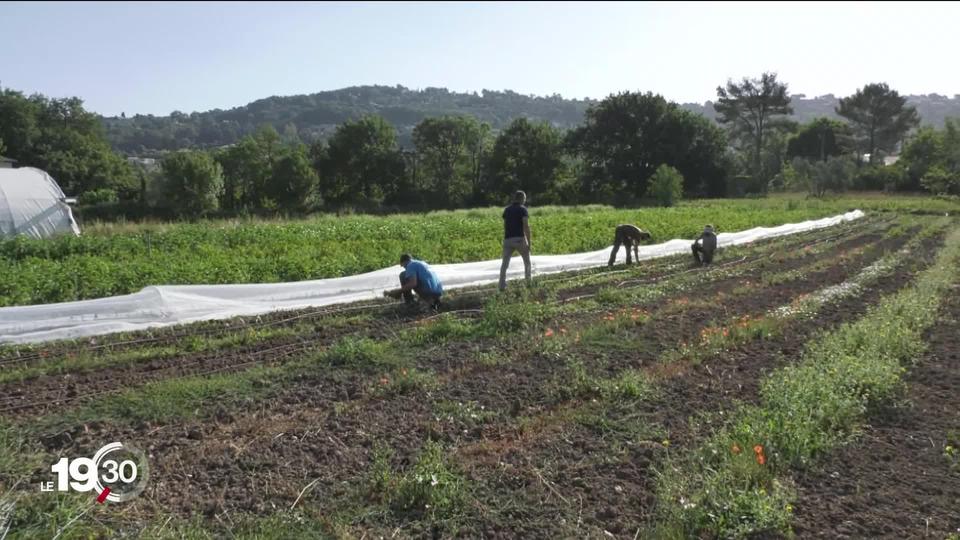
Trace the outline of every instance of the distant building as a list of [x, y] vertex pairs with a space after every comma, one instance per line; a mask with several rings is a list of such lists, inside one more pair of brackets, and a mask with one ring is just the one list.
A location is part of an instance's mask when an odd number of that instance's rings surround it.
[[131, 157], [127, 157], [127, 162], [132, 166], [139, 170], [145, 171], [149, 173], [160, 169], [160, 161], [155, 158]]
[[152, 158], [127, 157], [127, 161], [132, 165], [138, 165], [143, 167], [148, 168], [152, 167], [156, 165], [156, 159]]
[[0, 156], [0, 168], [15, 168], [16, 166], [17, 160], [8, 157]]
[[889, 166], [894, 164], [898, 161], [900, 156], [898, 155], [894, 155], [896, 156], [885, 156], [883, 159], [883, 163], [885, 166]]

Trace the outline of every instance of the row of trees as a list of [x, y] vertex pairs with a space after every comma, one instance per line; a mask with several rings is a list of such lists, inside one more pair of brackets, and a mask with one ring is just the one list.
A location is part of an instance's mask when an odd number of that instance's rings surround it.
[[109, 189], [127, 198], [135, 197], [141, 186], [134, 171], [123, 158], [114, 152], [107, 143], [99, 116], [85, 110], [79, 98], [50, 99], [41, 95], [26, 97], [21, 93], [8, 89], [0, 89], [0, 154], [16, 159], [22, 164], [42, 168], [50, 173], [67, 193], [76, 194], [102, 189]]
[[[870, 84], [840, 101], [836, 111], [846, 122], [821, 118], [800, 126], [787, 118], [792, 109], [787, 85], [768, 72], [759, 78], [731, 81], [717, 89], [717, 123], [654, 94], [624, 92], [589, 106], [580, 125], [564, 131], [548, 123], [516, 118], [496, 134], [490, 124], [471, 116], [427, 117], [415, 125], [411, 148], [400, 147], [396, 128], [381, 116], [370, 115], [341, 123], [327, 141], [307, 145], [266, 126], [231, 147], [168, 153], [157, 172], [133, 168], [108, 148], [96, 116], [84, 110], [79, 99], [55, 100], [8, 91], [0, 93], [0, 140], [7, 154], [27, 164], [45, 168], [70, 192], [89, 202], [139, 201], [141, 205], [190, 216], [206, 213], [273, 212], [303, 213], [313, 209], [450, 208], [502, 203], [516, 188], [524, 188], [537, 204], [596, 202], [630, 204], [665, 190], [650, 187], [652, 175], [662, 165], [673, 168], [685, 196], [726, 196], [777, 189], [807, 189], [816, 195], [850, 187], [916, 189], [950, 192], [957, 165], [957, 125], [949, 121], [942, 132], [924, 128], [905, 146], [906, 137], [918, 124], [917, 112], [886, 84]], [[895, 168], [881, 168], [882, 158], [904, 147], [902, 164]]]
[[546, 123], [517, 118], [495, 136], [490, 126], [466, 115], [423, 119], [414, 129], [412, 151], [399, 147], [395, 128], [380, 116], [372, 115], [341, 124], [328, 142], [311, 145], [285, 144], [272, 127], [265, 127], [229, 148], [213, 152], [183, 151], [170, 154], [163, 162], [159, 193], [175, 210], [188, 214], [218, 209], [228, 212], [272, 210], [302, 212], [322, 205], [328, 209], [396, 207], [415, 208], [450, 208], [503, 203], [515, 189], [524, 188], [538, 204], [594, 202], [636, 202], [648, 196], [650, 178], [661, 164], [673, 167], [686, 179], [682, 187], [686, 194], [724, 196], [730, 163], [724, 132], [716, 124], [652, 94], [624, 93], [608, 98], [588, 111], [583, 126], [564, 132]]

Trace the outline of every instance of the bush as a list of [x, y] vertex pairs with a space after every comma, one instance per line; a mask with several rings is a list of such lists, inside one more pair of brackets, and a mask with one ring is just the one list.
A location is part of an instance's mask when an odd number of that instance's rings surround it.
[[661, 206], [668, 207], [672, 206], [682, 198], [683, 192], [683, 177], [678, 170], [670, 166], [665, 165], [660, 165], [652, 177], [648, 186], [647, 195], [656, 199]]
[[921, 179], [921, 185], [930, 192], [936, 195], [948, 195], [960, 193], [960, 174], [947, 172], [944, 168], [938, 166], [932, 166]]
[[876, 191], [880, 190], [889, 191], [893, 191], [897, 189], [904, 183], [905, 177], [904, 172], [900, 166], [877, 166], [863, 167], [854, 178], [852, 188], [858, 190], [865, 190]]
[[828, 191], [841, 192], [846, 190], [851, 185], [856, 165], [847, 157], [831, 157], [826, 161], [812, 161], [801, 158], [794, 158], [790, 165], [792, 169], [797, 176], [796, 180], [805, 185], [810, 194], [817, 197], [821, 197]]
[[119, 199], [116, 191], [108, 188], [103, 188], [82, 193], [78, 198], [78, 204], [84, 206], [88, 206], [113, 203], [117, 203]]

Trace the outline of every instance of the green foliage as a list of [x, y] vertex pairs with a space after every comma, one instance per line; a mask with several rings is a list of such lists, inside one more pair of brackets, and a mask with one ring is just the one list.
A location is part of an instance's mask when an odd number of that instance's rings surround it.
[[134, 115], [101, 119], [115, 148], [129, 153], [197, 148], [209, 148], [237, 143], [240, 139], [255, 132], [260, 125], [269, 124], [278, 131], [287, 132], [289, 126], [295, 127], [301, 140], [305, 142], [323, 138], [328, 135], [329, 126], [356, 120], [371, 114], [382, 115], [388, 122], [401, 128], [403, 146], [411, 147], [410, 131], [424, 118], [448, 115], [471, 115], [497, 129], [504, 129], [512, 119], [525, 116], [566, 129], [578, 124], [591, 100], [565, 99], [558, 95], [535, 97], [507, 90], [503, 91], [484, 90], [478, 93], [460, 93], [433, 87], [415, 90], [399, 86], [370, 85], [350, 87], [307, 95], [270, 97], [228, 109], [185, 114], [176, 112], [168, 116]]
[[957, 194], [960, 181], [960, 120], [947, 119], [943, 130], [936, 130], [929, 128], [921, 129], [907, 144], [897, 164], [906, 171], [906, 189], [917, 189], [921, 187], [935, 194]]
[[540, 204], [553, 204], [567, 202], [561, 187], [571, 179], [568, 165], [564, 159], [563, 134], [546, 122], [534, 123], [524, 118], [517, 118], [497, 136], [487, 166], [487, 173], [490, 185], [485, 194], [485, 202], [498, 203], [509, 201], [512, 193], [518, 189], [523, 189]]
[[430, 389], [438, 385], [436, 375], [432, 372], [428, 372], [412, 368], [401, 368], [394, 371], [390, 376], [386, 376], [381, 380], [381, 384], [376, 391], [379, 395], [386, 396], [393, 396], [409, 394], [415, 391]]
[[334, 366], [349, 366], [357, 368], [377, 368], [385, 366], [393, 366], [397, 361], [386, 343], [367, 338], [348, 337], [339, 341], [321, 355], [322, 361]]
[[550, 312], [550, 307], [537, 298], [530, 292], [518, 287], [496, 295], [490, 298], [486, 303], [480, 325], [482, 332], [493, 335], [514, 332], [534, 327], [548, 316]]
[[682, 198], [683, 192], [683, 176], [674, 168], [667, 165], [661, 165], [651, 178], [647, 194], [650, 197], [656, 199], [659, 204], [664, 207], [669, 207], [673, 206]]
[[[0, 305], [19, 305], [101, 297], [134, 292], [150, 284], [261, 283], [340, 277], [395, 266], [397, 254], [408, 251], [433, 264], [495, 259], [501, 255], [502, 208], [385, 216], [320, 216], [309, 220], [287, 221], [206, 221], [194, 224], [87, 224], [81, 237], [67, 236], [45, 240], [18, 238], [0, 241]], [[957, 212], [957, 203], [916, 197], [805, 200], [790, 198], [745, 201], [684, 201], [672, 208], [618, 210], [596, 206], [530, 208], [537, 254], [579, 253], [609, 247], [612, 230], [620, 223], [639, 223], [660, 239], [689, 237], [706, 221], [732, 231], [818, 218], [854, 209], [885, 211]]]
[[900, 189], [904, 186], [905, 176], [903, 169], [900, 163], [890, 166], [878, 165], [862, 166], [857, 172], [853, 180], [852, 189], [877, 191], [881, 190], [890, 192]]
[[302, 213], [310, 209], [312, 205], [318, 182], [318, 177], [310, 162], [306, 149], [303, 145], [297, 145], [284, 150], [274, 166], [272, 177], [267, 187], [267, 195], [282, 208]]
[[765, 139], [785, 115], [791, 114], [792, 110], [786, 84], [777, 81], [777, 74], [764, 72], [759, 79], [751, 79], [744, 77], [739, 84], [729, 79], [725, 87], [717, 87], [718, 98], [714, 105], [718, 122], [729, 126], [731, 139], [740, 143], [741, 147], [752, 149], [747, 171], [763, 185], [776, 173], [767, 167], [763, 158]]
[[372, 495], [387, 504], [393, 511], [402, 516], [411, 516], [432, 519], [441, 519], [449, 517], [459, 512], [465, 502], [465, 479], [450, 466], [444, 446], [429, 440], [424, 446], [412, 467], [405, 472], [396, 473], [389, 464], [390, 452], [381, 448], [374, 454], [374, 461], [368, 476], [368, 489]]
[[91, 205], [115, 203], [119, 200], [116, 192], [114, 189], [106, 188], [102, 188], [82, 193], [79, 197], [77, 201], [79, 205]]
[[162, 165], [164, 177], [163, 188], [167, 204], [179, 214], [194, 217], [201, 216], [206, 212], [218, 208], [219, 198], [223, 190], [222, 167], [206, 153], [193, 151], [181, 151], [169, 155], [164, 160]]
[[18, 165], [37, 167], [48, 172], [68, 195], [79, 195], [85, 192], [105, 188], [113, 189], [122, 199], [131, 199], [136, 195], [138, 186], [131, 167], [119, 156], [112, 151], [105, 137], [103, 128], [98, 117], [85, 109], [81, 100], [77, 98], [53, 99], [37, 94], [26, 98], [22, 93], [3, 88], [0, 92], [0, 138], [5, 146], [4, 155], [18, 160]]
[[893, 154], [897, 144], [907, 132], [919, 125], [919, 117], [915, 107], [905, 105], [907, 99], [884, 83], [874, 83], [866, 85], [851, 96], [840, 99], [836, 112], [849, 121], [857, 138], [861, 152], [870, 155], [870, 163], [880, 162], [881, 154]]
[[420, 200], [432, 208], [449, 208], [458, 207], [470, 202], [481, 200], [484, 183], [482, 163], [490, 144], [490, 126], [471, 116], [445, 116], [437, 118], [426, 118], [414, 128], [413, 137], [418, 159], [416, 176], [413, 180], [413, 186]]
[[947, 431], [946, 438], [943, 449], [943, 455], [951, 469], [960, 473], [960, 429]]
[[824, 161], [812, 161], [801, 158], [795, 158], [790, 165], [792, 170], [789, 176], [785, 178], [785, 185], [792, 188], [803, 186], [812, 196], [821, 197], [828, 191], [844, 192], [852, 183], [856, 168], [854, 163], [848, 157], [831, 157]]
[[405, 167], [403, 155], [398, 147], [395, 128], [380, 116], [370, 115], [355, 121], [349, 121], [339, 126], [327, 145], [318, 144], [313, 146], [313, 153], [320, 175], [320, 194], [330, 207], [337, 208], [354, 205], [374, 207], [394, 198], [406, 195], [400, 191], [409, 187], [404, 184]]
[[927, 170], [926, 174], [921, 179], [921, 185], [928, 191], [937, 195], [956, 195], [960, 194], [960, 171], [956, 172], [948, 172], [938, 165], [936, 165]]
[[796, 134], [789, 138], [786, 153], [787, 160], [791, 160], [797, 157], [813, 160], [826, 161], [828, 157], [848, 154], [852, 149], [852, 134], [849, 126], [839, 121], [821, 117], [801, 126]]
[[584, 161], [580, 176], [581, 194], [589, 200], [626, 204], [640, 199], [646, 194], [649, 180], [659, 165], [666, 164], [678, 169], [685, 179], [684, 192], [709, 196], [722, 196], [725, 192], [727, 171], [725, 154], [726, 144], [722, 131], [715, 125], [700, 116], [681, 109], [676, 103], [669, 102], [659, 95], [634, 93], [623, 93], [609, 97], [588, 110], [583, 125], [569, 133], [567, 142], [573, 153]]
[[476, 330], [476, 325], [467, 321], [462, 320], [451, 314], [443, 314], [434, 321], [420, 326], [413, 331], [411, 338], [412, 342], [418, 345], [437, 343], [443, 343], [453, 340], [460, 340], [468, 338], [474, 334]]

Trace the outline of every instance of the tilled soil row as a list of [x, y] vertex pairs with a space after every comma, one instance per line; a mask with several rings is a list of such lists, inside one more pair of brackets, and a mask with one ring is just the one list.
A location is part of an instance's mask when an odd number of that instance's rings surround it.
[[723, 422], [723, 413], [732, 412], [739, 403], [756, 403], [761, 380], [772, 371], [799, 358], [805, 343], [821, 332], [860, 318], [879, 299], [900, 289], [933, 260], [931, 246], [927, 243], [926, 256], [914, 258], [914, 268], [903, 268], [881, 279], [861, 295], [824, 306], [813, 320], [800, 321], [775, 340], [754, 340], [687, 370], [682, 375], [658, 381], [658, 397], [629, 407], [612, 407], [605, 411], [605, 419], [611, 426], [627, 423], [648, 434], [645, 439], [565, 421], [533, 434], [521, 431], [516, 436], [459, 449], [471, 459], [461, 463], [477, 485], [482, 508], [495, 509], [506, 499], [515, 510], [511, 514], [482, 517], [463, 526], [470, 536], [511, 537], [526, 535], [565, 537], [570, 535], [599, 536], [605, 532], [630, 538], [652, 524], [655, 500], [655, 469], [667, 453], [686, 450], [708, 435], [714, 426], [701, 419], [705, 414], [714, 416], [712, 422]]
[[[386, 321], [382, 320], [366, 322], [351, 327], [339, 326], [332, 327], [316, 324], [314, 333], [307, 336], [288, 336], [267, 340], [233, 350], [197, 353], [132, 362], [85, 371], [42, 376], [0, 386], [5, 395], [0, 400], [0, 414], [34, 415], [89, 399], [102, 399], [103, 395], [117, 389], [126, 389], [153, 381], [186, 376], [239, 371], [257, 365], [282, 363], [312, 349], [321, 349], [347, 336], [365, 337], [380, 339], [389, 336], [423, 319], [425, 314], [406, 320]], [[851, 249], [865, 245], [880, 238], [879, 234], [869, 233], [839, 241], [835, 249], [828, 252]], [[819, 253], [813, 258], [800, 257], [786, 260], [784, 269], [790, 269], [829, 256]], [[715, 289], [720, 291], [737, 280], [731, 279], [718, 284]], [[893, 244], [904, 237], [884, 240]]]
[[799, 538], [945, 538], [960, 534], [960, 297], [959, 281], [943, 306], [940, 320], [927, 334], [928, 350], [905, 375], [906, 393], [900, 403], [874, 416], [858, 441], [834, 452], [813, 469], [799, 475], [794, 530]]
[[[169, 491], [185, 484], [201, 486], [180, 495], [177, 504], [184, 512], [200, 507], [214, 513], [222, 509], [259, 513], [270, 510], [268, 501], [287, 501], [315, 477], [322, 479], [311, 487], [312, 500], [336, 500], [343, 496], [344, 482], [357, 477], [367, 468], [371, 449], [378, 443], [387, 444], [396, 450], [398, 467], [413, 455], [427, 437], [441, 438], [459, 444], [499, 437], [516, 429], [496, 422], [464, 432], [458, 424], [456, 435], [438, 420], [431, 404], [440, 401], [474, 401], [499, 415], [537, 414], [540, 404], [545, 403], [543, 379], [518, 378], [515, 371], [498, 381], [499, 387], [493, 388], [477, 373], [467, 374], [437, 390], [367, 402], [354, 408], [342, 402], [342, 385], [320, 384], [310, 377], [256, 412], [237, 417], [227, 411], [220, 419], [221, 425], [198, 422], [152, 428], [145, 426], [120, 434], [110, 425], [110, 435], [136, 441], [149, 440], [150, 453], [155, 457], [154, 478], [164, 478], [151, 485], [141, 503], [146, 511], [152, 500], [166, 511], [171, 511]], [[83, 446], [106, 436], [100, 429], [79, 436], [76, 444]], [[556, 372], [555, 363], [530, 366], [533, 371]], [[503, 366], [480, 371], [489, 372], [505, 371]], [[846, 265], [851, 273], [863, 265]], [[481, 400], [478, 391], [488, 393]]]

